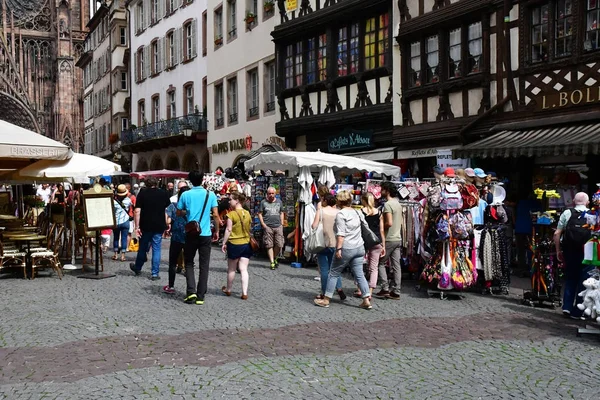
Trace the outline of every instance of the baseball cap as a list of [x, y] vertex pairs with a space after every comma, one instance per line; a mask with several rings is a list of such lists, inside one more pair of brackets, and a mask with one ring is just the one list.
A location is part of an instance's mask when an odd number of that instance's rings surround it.
[[438, 165], [437, 165], [433, 168], [433, 172], [439, 175], [445, 174], [444, 173], [444, 168]]
[[476, 176], [474, 171], [475, 170], [471, 168], [467, 168], [464, 170], [467, 176], [470, 177], [474, 177]]
[[485, 178], [487, 176], [484, 171], [480, 168], [476, 168], [473, 170], [476, 176], [480, 178]]
[[455, 172], [453, 168], [446, 168], [444, 171], [444, 175], [447, 177], [453, 178], [457, 176], [456, 175]]

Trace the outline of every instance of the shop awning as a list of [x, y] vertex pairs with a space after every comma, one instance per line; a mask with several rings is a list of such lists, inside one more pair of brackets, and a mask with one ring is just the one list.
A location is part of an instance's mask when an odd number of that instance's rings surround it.
[[549, 126], [541, 128], [514, 130], [504, 130], [489, 137], [454, 150], [452, 155], [457, 158], [480, 157], [484, 158], [489, 157], [547, 156], [598, 154], [600, 146], [600, 122], [583, 124], [574, 124], [559, 126]]
[[350, 156], [372, 161], [388, 161], [394, 159], [394, 153], [395, 147], [387, 147], [389, 148], [384, 148], [367, 151], [354, 153], [344, 154], [346, 156]]

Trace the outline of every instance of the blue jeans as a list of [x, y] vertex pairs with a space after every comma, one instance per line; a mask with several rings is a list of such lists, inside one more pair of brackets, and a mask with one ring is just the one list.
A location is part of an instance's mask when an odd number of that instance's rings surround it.
[[[335, 250], [335, 248], [327, 248], [316, 255], [320, 271], [321, 279], [321, 294], [324, 294], [326, 291], [329, 273]], [[337, 280], [336, 289], [341, 289], [342, 285], [341, 276]]]
[[130, 223], [131, 222], [127, 221], [113, 228], [113, 244], [114, 252], [117, 253], [119, 252], [119, 238], [120, 236], [121, 250], [122, 253], [126, 253], [127, 249], [127, 242]]
[[140, 271], [146, 259], [146, 252], [151, 245], [152, 249], [152, 267], [151, 272], [152, 276], [159, 276], [159, 268], [161, 256], [161, 250], [162, 236], [163, 232], [142, 232], [142, 235], [140, 239], [140, 244], [135, 263], [135, 270]]
[[346, 266], [349, 265], [354, 276], [364, 299], [370, 297], [370, 292], [368, 283], [364, 275], [363, 264], [365, 253], [364, 247], [360, 246], [359, 248], [343, 248], [341, 252], [343, 257], [339, 259], [334, 257], [330, 269], [327, 282], [326, 291], [324, 295], [329, 298], [332, 298], [338, 279]]
[[583, 252], [564, 251], [565, 271], [565, 281], [563, 295], [563, 311], [569, 311], [573, 317], [582, 317], [582, 311], [577, 308], [576, 303], [582, 303], [583, 299], [577, 295], [584, 290], [583, 281], [589, 278], [589, 272], [593, 270], [595, 267], [582, 264], [583, 258]]

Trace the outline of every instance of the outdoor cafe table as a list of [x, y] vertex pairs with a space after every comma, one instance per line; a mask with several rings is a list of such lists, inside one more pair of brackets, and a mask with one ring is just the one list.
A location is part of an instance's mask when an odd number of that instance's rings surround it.
[[0, 220], [8, 220], [12, 221], [14, 220], [18, 220], [19, 218], [13, 215], [0, 214]]
[[27, 244], [26, 261], [26, 277], [29, 278], [32, 276], [33, 271], [32, 266], [31, 253], [30, 249], [31, 242], [41, 241], [46, 239], [46, 236], [42, 235], [28, 233], [24, 233], [12, 234], [8, 233], [3, 236], [8, 239], [17, 242], [24, 242]]

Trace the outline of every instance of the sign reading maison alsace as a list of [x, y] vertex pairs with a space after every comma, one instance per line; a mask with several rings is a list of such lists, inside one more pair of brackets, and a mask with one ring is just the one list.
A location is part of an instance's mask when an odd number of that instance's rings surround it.
[[226, 153], [230, 151], [242, 151], [246, 150], [246, 138], [239, 138], [241, 139], [236, 139], [226, 142], [217, 143], [212, 145], [212, 153], [217, 154]]
[[373, 132], [372, 130], [364, 131], [356, 131], [350, 130], [344, 132], [337, 136], [332, 136], [328, 138], [328, 151], [332, 153], [348, 150], [372, 148], [372, 138]]
[[596, 103], [600, 103], [600, 86], [595, 87], [590, 87], [569, 91], [565, 91], [542, 95], [536, 98], [537, 108], [539, 110], [543, 110], [556, 109], [580, 105], [583, 105]]

